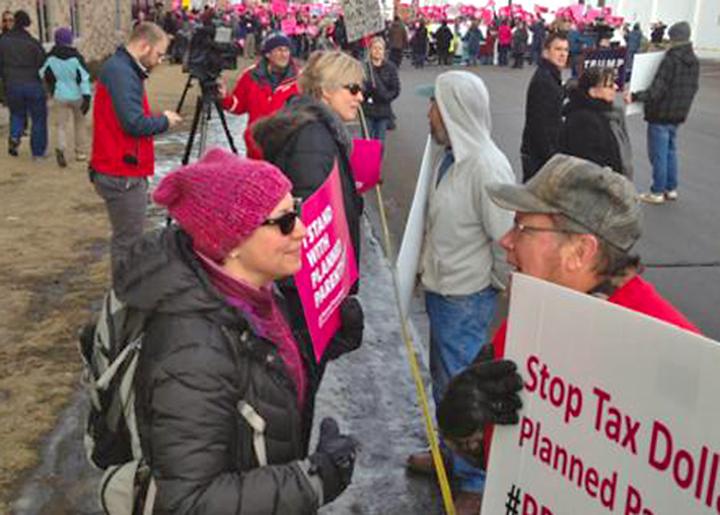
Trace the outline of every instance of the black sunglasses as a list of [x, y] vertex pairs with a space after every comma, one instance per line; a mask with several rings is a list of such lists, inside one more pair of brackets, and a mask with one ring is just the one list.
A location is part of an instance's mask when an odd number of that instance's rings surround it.
[[286, 236], [291, 234], [295, 228], [297, 220], [300, 215], [300, 199], [294, 199], [294, 209], [275, 218], [268, 218], [260, 225], [267, 226], [277, 226], [282, 234]]
[[346, 89], [353, 95], [358, 95], [356, 94], [363, 92], [363, 86], [357, 83], [352, 83], [350, 84], [346, 84], [342, 86], [342, 87]]

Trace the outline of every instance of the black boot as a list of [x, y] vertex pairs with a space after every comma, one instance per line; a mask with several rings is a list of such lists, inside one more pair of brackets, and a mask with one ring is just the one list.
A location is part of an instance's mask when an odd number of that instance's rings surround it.
[[18, 149], [20, 142], [19, 140], [11, 137], [9, 137], [8, 142], [8, 153], [12, 156], [18, 157]]
[[62, 149], [55, 149], [56, 159], [59, 167], [63, 168], [67, 167], [67, 163]]

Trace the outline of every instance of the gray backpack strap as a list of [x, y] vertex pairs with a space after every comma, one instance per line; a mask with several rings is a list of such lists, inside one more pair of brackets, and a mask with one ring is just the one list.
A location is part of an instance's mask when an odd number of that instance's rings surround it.
[[253, 430], [253, 447], [260, 467], [267, 465], [267, 452], [265, 434], [266, 422], [250, 404], [241, 399], [237, 404], [237, 408], [240, 413]]

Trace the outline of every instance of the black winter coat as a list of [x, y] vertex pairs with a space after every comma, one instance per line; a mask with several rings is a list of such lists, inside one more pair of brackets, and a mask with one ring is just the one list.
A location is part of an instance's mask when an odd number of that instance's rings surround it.
[[438, 51], [444, 50], [447, 51], [450, 47], [451, 43], [453, 39], [453, 34], [450, 28], [446, 26], [441, 26], [434, 34]]
[[428, 32], [426, 26], [421, 27], [416, 29], [410, 41], [410, 45], [412, 50], [412, 53], [418, 55], [426, 55], [428, 51]]
[[[562, 108], [565, 95], [565, 91], [562, 85], [560, 71], [557, 67], [545, 59], [541, 59], [528, 87], [526, 99], [525, 114], [525, 124], [522, 138], [521, 153], [530, 156], [539, 163], [543, 164], [558, 151], [559, 145], [560, 132], [562, 127]], [[523, 180], [527, 181], [530, 177], [526, 176]]]
[[325, 181], [332, 170], [334, 163], [338, 163], [343, 192], [343, 198], [348, 227], [358, 263], [360, 252], [360, 220], [363, 210], [363, 200], [357, 191], [350, 164], [351, 141], [349, 134], [340, 120], [326, 105], [308, 96], [301, 96], [290, 100], [284, 109], [272, 116], [258, 121], [253, 128], [253, 137], [261, 148], [265, 159], [279, 167], [291, 181], [293, 185], [293, 195], [305, 199], [317, 190]]
[[699, 87], [699, 62], [690, 43], [670, 48], [664, 57], [656, 74], [649, 88], [645, 91], [637, 92], [632, 95], [633, 100], [644, 102], [645, 120], [650, 123], [680, 124], [686, 120], [695, 95]]
[[615, 131], [623, 132], [626, 149], [629, 155], [629, 141], [624, 123], [624, 115], [616, 112], [613, 105], [604, 101], [592, 98], [580, 90], [574, 90], [570, 96], [570, 100], [565, 110], [566, 118], [562, 129], [560, 141], [560, 151], [564, 153], [592, 161], [602, 166], [607, 166], [628, 177], [632, 177], [632, 167], [630, 162], [624, 161], [620, 144], [611, 124], [619, 121]]
[[[148, 461], [158, 488], [154, 513], [183, 514], [312, 514], [317, 510], [322, 488], [317, 477], [308, 475], [307, 449], [312, 415], [312, 401], [301, 414], [298, 407], [295, 384], [289, 377], [274, 344], [255, 336], [247, 322], [213, 287], [192, 250], [190, 237], [177, 227], [146, 235], [135, 248], [116, 286], [117, 296], [132, 308], [150, 312], [135, 378], [135, 407], [143, 454]], [[265, 440], [268, 466], [260, 467], [253, 445], [253, 431], [240, 412], [241, 400], [250, 405], [266, 421]], [[316, 385], [311, 378], [307, 399], [314, 398]]]
[[15, 28], [4, 35], [0, 41], [0, 76], [6, 84], [21, 84], [40, 83], [39, 71], [45, 60], [45, 52], [40, 42], [24, 29]]
[[364, 101], [362, 106], [364, 113], [367, 117], [376, 119], [393, 118], [394, 116], [390, 103], [400, 95], [400, 83], [398, 73], [395, 64], [389, 61], [384, 61], [378, 68], [370, 63], [366, 63], [366, 71], [365, 92]]

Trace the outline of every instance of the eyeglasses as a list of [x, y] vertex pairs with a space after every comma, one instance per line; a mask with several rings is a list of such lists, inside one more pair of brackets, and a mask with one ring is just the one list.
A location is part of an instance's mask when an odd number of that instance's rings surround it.
[[581, 232], [564, 229], [528, 226], [517, 221], [514, 221], [512, 231], [522, 234], [522, 233], [533, 232], [544, 232], [564, 234], [582, 234]]
[[294, 231], [297, 221], [300, 216], [300, 199], [294, 199], [294, 209], [275, 218], [268, 218], [260, 225], [267, 226], [277, 226], [282, 234], [286, 236], [290, 235]]
[[352, 83], [350, 84], [346, 84], [342, 86], [343, 88], [348, 90], [352, 95], [356, 95], [363, 92], [363, 86], [357, 83]]

